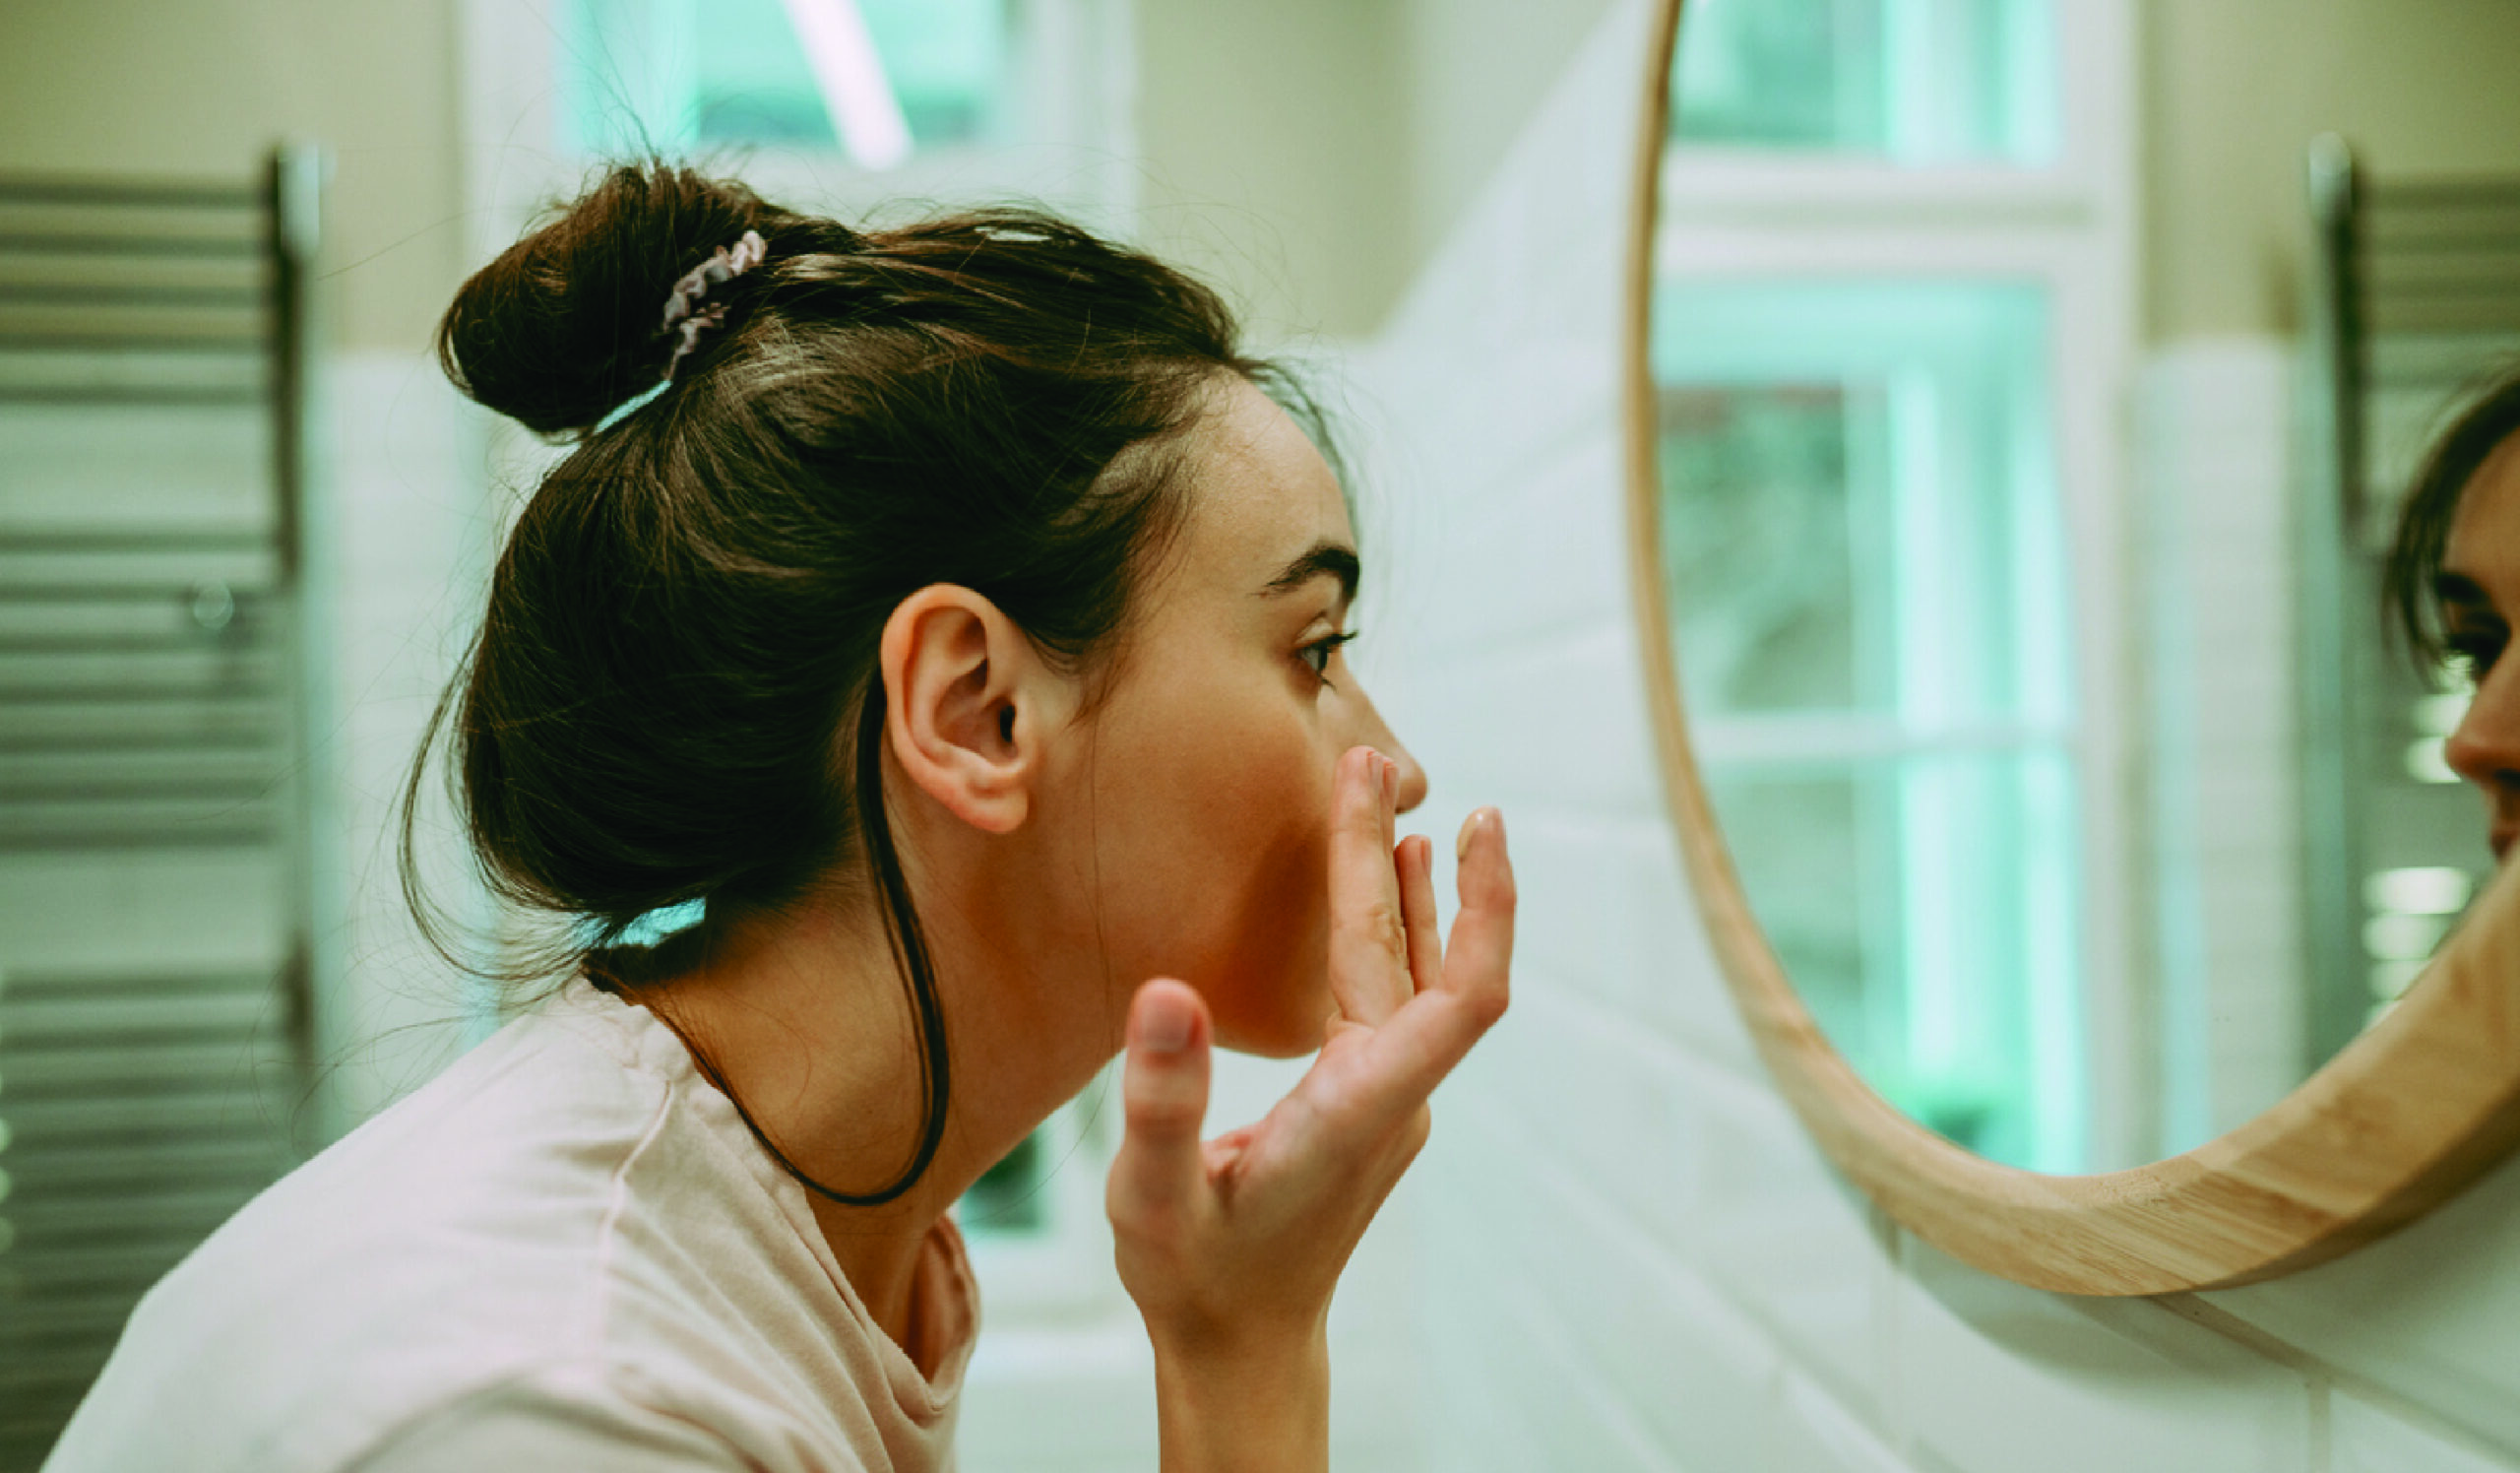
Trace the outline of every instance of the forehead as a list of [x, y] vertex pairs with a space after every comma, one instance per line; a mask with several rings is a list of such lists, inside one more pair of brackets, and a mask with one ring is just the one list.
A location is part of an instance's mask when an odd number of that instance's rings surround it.
[[2444, 549], [2443, 570], [2460, 574], [2480, 585], [2501, 608], [2520, 608], [2520, 435], [2506, 438], [2486, 460], [2460, 494]]
[[1195, 582], [1255, 592], [1292, 559], [1323, 541], [1353, 547], [1354, 534], [1340, 484], [1322, 456], [1295, 420], [1255, 386], [1237, 376], [1220, 388], [1191, 433], [1184, 468], [1188, 506], [1178, 570]]

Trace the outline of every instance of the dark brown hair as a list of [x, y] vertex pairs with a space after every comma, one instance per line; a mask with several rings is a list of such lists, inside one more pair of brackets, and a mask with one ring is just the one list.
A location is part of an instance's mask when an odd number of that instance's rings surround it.
[[2498, 447], [2520, 429], [2520, 367], [2511, 367], [2492, 379], [2461, 408], [2427, 453], [2408, 492], [2382, 574], [2382, 599], [2404, 651], [2429, 678], [2449, 659], [2436, 585], [2461, 498], [2472, 480]]
[[[743, 186], [656, 161], [620, 166], [465, 284], [438, 330], [441, 361], [466, 395], [535, 430], [576, 442], [532, 493], [496, 565], [479, 639], [443, 704], [470, 840], [489, 885], [504, 901], [574, 920], [573, 941], [535, 970], [582, 963], [609, 986], [634, 982], [621, 942], [642, 916], [700, 900], [712, 917], [788, 905], [844, 870], [873, 889], [914, 1007], [927, 1103], [918, 1151], [897, 1181], [869, 1193], [815, 1189], [851, 1205], [891, 1201], [921, 1178], [940, 1140], [951, 1091], [934, 971], [880, 796], [884, 694], [875, 665], [881, 629], [897, 604], [920, 587], [949, 582], [984, 594], [1063, 668], [1106, 675], [1137, 586], [1180, 521], [1177, 440], [1221, 373], [1286, 388], [1275, 367], [1242, 354], [1232, 318], [1214, 292], [1166, 266], [1041, 213], [984, 210], [869, 232], [768, 204]], [[605, 418], [661, 379], [674, 349], [661, 316], [676, 280], [749, 229], [765, 238], [766, 261], [708, 293], [726, 313], [652, 401]], [[416, 895], [406, 805], [405, 876]]]

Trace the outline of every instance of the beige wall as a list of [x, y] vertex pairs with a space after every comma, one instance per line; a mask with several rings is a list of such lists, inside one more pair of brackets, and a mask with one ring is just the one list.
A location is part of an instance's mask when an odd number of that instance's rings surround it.
[[[1361, 336], [1375, 329], [1512, 139], [1606, 0], [1529, 5], [1510, 0], [1133, 0], [1140, 68], [1137, 113], [1150, 242], [1208, 274], [1247, 306], [1264, 336]], [[0, 169], [99, 170], [217, 175], [245, 171], [273, 140], [297, 136], [327, 145], [338, 160], [328, 218], [340, 339], [347, 348], [418, 348], [466, 266], [454, 0], [0, 0]]]
[[2307, 229], [2302, 175], [2303, 146], [2320, 131], [2342, 133], [2377, 175], [2477, 170], [2520, 171], [2520, 94], [2497, 64], [2520, 54], [2520, 7], [2507, 0], [2145, 0], [2143, 11], [2146, 330], [2152, 341], [2290, 331], [2297, 315]]
[[1408, 241], [1413, 278], [1444, 241], [1583, 42], [1610, 8], [1609, 0], [1403, 0], [1410, 107]]
[[1606, 6], [1608, 0], [1279, 0], [1263, 6], [1227, 0], [1136, 0], [1141, 73], [1139, 118], [1153, 244], [1217, 280], [1248, 306], [1261, 333], [1360, 337], [1378, 327], [1486, 178]]
[[1149, 245], [1218, 282], [1247, 309], [1264, 339], [1309, 334], [1356, 335], [1372, 330], [1398, 292], [1408, 264], [1399, 242], [1405, 224], [1405, 91], [1399, 84], [1400, 18], [1398, 0], [1138, 0], [1139, 126]]
[[445, 0], [8, 0], [0, 15], [0, 170], [81, 170], [231, 176], [250, 171], [273, 141], [291, 136], [328, 145], [338, 160], [329, 210], [328, 258], [342, 268], [335, 304], [342, 340], [358, 348], [418, 348], [459, 278], [460, 205], [455, 153], [452, 5]]

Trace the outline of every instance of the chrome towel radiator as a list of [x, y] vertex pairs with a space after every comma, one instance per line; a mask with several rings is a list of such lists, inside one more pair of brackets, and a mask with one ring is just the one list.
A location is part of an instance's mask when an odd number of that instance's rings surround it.
[[294, 149], [231, 183], [0, 177], [0, 1471], [35, 1468], [103, 1360], [140, 1294], [216, 1225], [294, 1162], [309, 1069], [306, 634], [296, 594], [307, 475], [308, 291], [321, 164]]

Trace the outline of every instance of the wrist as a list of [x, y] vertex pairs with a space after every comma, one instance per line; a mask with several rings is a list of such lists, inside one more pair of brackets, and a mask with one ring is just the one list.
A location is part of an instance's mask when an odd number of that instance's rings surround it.
[[1199, 1374], [1270, 1374], [1327, 1359], [1327, 1307], [1317, 1313], [1256, 1313], [1247, 1309], [1236, 1314], [1141, 1314], [1159, 1365], [1169, 1365], [1181, 1372]]
[[1228, 1336], [1211, 1333], [1155, 1337], [1157, 1381], [1164, 1473], [1291, 1473], [1328, 1468], [1329, 1358], [1325, 1325], [1317, 1324], [1289, 1330]]

